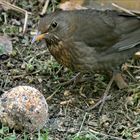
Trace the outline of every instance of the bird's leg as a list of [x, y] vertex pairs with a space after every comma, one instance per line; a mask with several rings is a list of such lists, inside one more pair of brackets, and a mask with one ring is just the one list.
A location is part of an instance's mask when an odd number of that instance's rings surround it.
[[119, 89], [122, 89], [127, 87], [128, 86], [126, 82], [124, 80], [121, 74], [122, 73], [120, 73], [116, 71], [115, 72], [114, 70], [113, 75], [108, 85], [107, 86], [107, 87], [101, 100], [97, 102], [94, 106], [91, 107], [87, 110], [91, 110], [95, 108], [100, 105], [100, 107], [98, 113], [100, 114], [102, 110], [104, 104], [106, 100], [110, 99], [110, 96], [108, 96], [109, 91], [113, 82], [114, 81], [115, 81]]
[[69, 85], [69, 84], [73, 83], [73, 87], [77, 84], [83, 75], [83, 74], [79, 72], [80, 73], [75, 74], [77, 75], [75, 76], [68, 81], [63, 83], [61, 83], [61, 86]]
[[103, 96], [102, 100], [98, 113], [100, 114], [102, 110], [103, 106], [105, 102], [109, 97], [110, 100], [110, 96], [107, 96], [111, 87], [112, 84], [114, 80], [115, 75], [114, 77], [114, 74], [108, 84]]
[[[98, 112], [100, 114], [102, 110], [103, 106], [106, 100], [110, 99], [110, 96], [108, 96], [109, 91], [114, 80], [114, 75], [112, 77], [106, 88], [107, 87], [104, 93], [104, 95], [103, 95], [102, 99], [98, 101], [96, 104], [88, 109], [88, 111], [92, 110], [93, 109], [100, 105], [100, 107]], [[101, 105], [100, 104], [101, 104]]]

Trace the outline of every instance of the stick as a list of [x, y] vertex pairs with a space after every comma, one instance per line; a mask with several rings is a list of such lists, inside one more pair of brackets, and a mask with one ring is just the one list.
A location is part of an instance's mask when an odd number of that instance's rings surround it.
[[58, 87], [50, 96], [46, 98], [47, 101], [52, 99], [53, 96], [58, 92], [61, 87]]
[[20, 12], [24, 14], [27, 12], [29, 14], [31, 14], [31, 12], [29, 12], [19, 7], [9, 3], [10, 2], [8, 2], [1, 0], [0, 0], [0, 4], [4, 5], [6, 8], [8, 6], [12, 9], [16, 11]]
[[110, 138], [114, 140], [124, 140], [124, 139], [113, 136], [109, 135], [99, 132], [92, 130], [94, 129], [89, 129], [90, 132], [98, 135], [103, 136]]
[[25, 15], [25, 19], [23, 29], [23, 33], [25, 33], [27, 25], [28, 19], [28, 14], [26, 10]]
[[78, 132], [79, 134], [81, 132], [83, 125], [86, 119], [87, 113], [85, 113], [82, 123]]
[[112, 7], [113, 6], [129, 14], [133, 16], [136, 16], [136, 14], [135, 14], [129, 10], [122, 7], [114, 3], [112, 3]]
[[14, 10], [19, 12], [25, 15], [25, 19], [23, 27], [23, 34], [25, 32], [27, 25], [28, 18], [28, 14], [32, 14], [31, 13], [19, 7], [9, 3], [10, 2], [8, 2], [1, 0], [0, 0], [0, 4], [1, 4], [5, 7], [9, 7]]
[[45, 14], [47, 10], [50, 0], [46, 0], [45, 4], [42, 10], [41, 15]]

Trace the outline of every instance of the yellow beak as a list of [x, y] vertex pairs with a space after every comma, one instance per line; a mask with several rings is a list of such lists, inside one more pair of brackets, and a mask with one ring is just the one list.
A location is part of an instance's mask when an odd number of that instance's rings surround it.
[[34, 36], [31, 42], [34, 43], [36, 41], [40, 41], [45, 38], [45, 37], [47, 33], [43, 33], [45, 34], [38, 34]]

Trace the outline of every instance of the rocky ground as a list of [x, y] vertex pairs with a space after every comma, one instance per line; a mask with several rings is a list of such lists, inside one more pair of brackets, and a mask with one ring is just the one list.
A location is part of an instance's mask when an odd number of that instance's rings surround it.
[[[139, 73], [140, 69], [139, 64], [139, 60], [127, 60], [128, 68], [122, 73], [129, 84], [129, 87], [123, 90], [120, 90], [113, 84], [109, 93], [111, 97], [109, 101], [106, 101], [100, 116], [98, 113], [99, 107], [89, 111], [88, 109], [101, 99], [109, 81], [109, 77], [108, 76], [95, 73], [90, 79], [78, 84], [72, 89], [70, 84], [62, 86], [61, 83], [65, 82], [76, 75], [76, 74], [58, 64], [50, 54], [45, 46], [38, 44], [31, 44], [32, 33], [35, 29], [44, 3], [40, 0], [35, 0], [25, 1], [15, 0], [14, 4], [32, 13], [29, 17], [27, 30], [23, 35], [22, 30], [24, 22], [24, 15], [12, 10], [1, 10], [0, 19], [0, 35], [7, 35], [11, 38], [13, 46], [13, 50], [9, 59], [5, 60], [0, 60], [0, 94], [9, 89], [18, 85], [27, 85], [32, 86], [40, 90], [45, 96], [49, 106], [49, 120], [44, 129], [39, 133], [30, 134], [16, 131], [9, 129], [1, 124], [0, 135], [0, 139], [10, 140], [19, 139], [39, 139], [66, 140], [64, 139], [73, 140], [134, 140], [140, 140], [140, 98]], [[54, 9], [50, 3], [48, 11]], [[86, 75], [87, 78], [92, 76]]]

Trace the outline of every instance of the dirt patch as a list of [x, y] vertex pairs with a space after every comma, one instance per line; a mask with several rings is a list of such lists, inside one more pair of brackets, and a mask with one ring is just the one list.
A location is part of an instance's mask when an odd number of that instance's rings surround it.
[[[135, 62], [133, 60], [128, 62], [130, 66], [124, 74], [130, 86], [124, 90], [118, 90], [114, 84], [109, 93], [111, 95], [111, 99], [106, 102], [100, 115], [98, 113], [98, 107], [91, 111], [87, 111], [87, 109], [98, 101], [102, 96], [106, 88], [109, 81], [107, 76], [98, 74], [92, 75], [93, 78], [77, 85], [72, 89], [70, 89], [71, 85], [63, 86], [62, 87], [60, 83], [67, 81], [71, 78], [76, 75], [76, 74], [65, 68], [64, 68], [57, 63], [50, 54], [45, 46], [40, 44], [31, 44], [30, 42], [32, 38], [31, 31], [36, 28], [36, 24], [39, 18], [39, 11], [41, 12], [43, 4], [36, 0], [27, 1], [15, 1], [14, 5], [15, 4], [29, 11], [33, 14], [28, 20], [28, 28], [26, 33], [22, 35], [21, 28], [24, 22], [24, 16], [18, 13], [11, 11], [7, 11], [1, 10], [0, 21], [0, 34], [6, 34], [12, 39], [13, 47], [13, 51], [9, 59], [5, 60], [0, 60], [0, 94], [9, 89], [16, 86], [21, 85], [27, 85], [32, 86], [38, 89], [43, 93], [47, 100], [49, 107], [49, 120], [44, 130], [48, 129], [48, 135], [49, 139], [61, 140], [64, 139], [91, 140], [89, 139], [110, 140], [119, 140], [126, 139], [131, 140], [140, 138], [140, 104], [139, 100], [140, 98], [139, 75], [139, 61]], [[23, 133], [17, 132], [18, 139], [22, 139]], [[32, 136], [36, 140], [37, 133]], [[6, 23], [5, 20], [5, 16], [6, 18]]]

